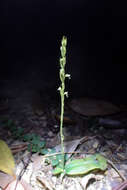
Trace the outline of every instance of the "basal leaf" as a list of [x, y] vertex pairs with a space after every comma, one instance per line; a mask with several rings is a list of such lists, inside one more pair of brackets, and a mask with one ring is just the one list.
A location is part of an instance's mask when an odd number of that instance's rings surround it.
[[58, 165], [53, 171], [53, 175], [57, 175], [63, 173], [64, 171], [61, 166]]
[[105, 170], [107, 167], [107, 162], [105, 158], [99, 154], [95, 154], [95, 155], [90, 156], [84, 159], [79, 159], [70, 161], [69, 163], [65, 165], [65, 173], [68, 175], [77, 175], [86, 174], [91, 171], [96, 169]]

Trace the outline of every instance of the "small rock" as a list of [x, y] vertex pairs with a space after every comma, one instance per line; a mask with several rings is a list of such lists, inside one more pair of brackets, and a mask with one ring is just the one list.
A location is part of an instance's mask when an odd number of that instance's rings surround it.
[[51, 131], [49, 131], [48, 134], [49, 137], [53, 137], [53, 132]]

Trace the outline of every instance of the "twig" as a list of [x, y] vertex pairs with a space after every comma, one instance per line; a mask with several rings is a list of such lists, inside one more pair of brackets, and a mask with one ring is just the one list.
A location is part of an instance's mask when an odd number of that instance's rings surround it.
[[[53, 156], [63, 154], [60, 152], [56, 152], [58, 153], [47, 154], [41, 157], [44, 158], [45, 158]], [[90, 154], [92, 153], [84, 152], [64, 152], [64, 154]]]
[[112, 167], [118, 174], [123, 181], [126, 181], [126, 179], [123, 175], [116, 167], [114, 164], [112, 164], [114, 163], [109, 160], [107, 160], [107, 163], [111, 165]]
[[126, 190], [127, 188], [127, 180], [124, 181], [124, 182], [117, 186], [118, 187], [113, 188], [113, 190]]
[[25, 163], [22, 159], [22, 161], [24, 165], [23, 169], [21, 170], [17, 178], [17, 179], [14, 190], [16, 190], [18, 183], [18, 181], [19, 183], [21, 179], [27, 168], [29, 164], [31, 159], [30, 159], [32, 155], [32, 145], [31, 147], [31, 151], [30, 151], [27, 163]]
[[42, 177], [40, 177], [42, 178], [38, 177], [36, 178], [39, 183], [47, 190], [55, 190], [55, 188], [54, 188], [52, 183], [50, 182], [52, 181], [48, 181], [46, 178]]

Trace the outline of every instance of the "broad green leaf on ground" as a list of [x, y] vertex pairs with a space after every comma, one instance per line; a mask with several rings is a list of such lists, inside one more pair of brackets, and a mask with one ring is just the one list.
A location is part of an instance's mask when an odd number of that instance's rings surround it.
[[13, 156], [11, 152], [11, 151], [6, 143], [2, 140], [0, 140], [0, 170], [3, 172], [8, 174], [12, 176], [15, 176], [14, 169], [15, 171], [15, 164]]
[[67, 154], [64, 155], [64, 159], [62, 154], [60, 154], [56, 155], [54, 158], [50, 158], [52, 159], [51, 162], [52, 166], [56, 168], [53, 170], [53, 174], [56, 175], [61, 174], [59, 173], [64, 173], [63, 166], [62, 162], [61, 162], [63, 158], [65, 163], [68, 159], [69, 159]]
[[58, 175], [64, 172], [64, 170], [63, 170], [61, 165], [58, 165], [53, 171], [53, 175]]
[[77, 175], [86, 174], [91, 171], [96, 169], [105, 170], [106, 170], [107, 166], [107, 162], [105, 158], [99, 154], [94, 154], [96, 155], [93, 155], [83, 159], [79, 159], [70, 161], [69, 163], [65, 165], [65, 173], [68, 175]]

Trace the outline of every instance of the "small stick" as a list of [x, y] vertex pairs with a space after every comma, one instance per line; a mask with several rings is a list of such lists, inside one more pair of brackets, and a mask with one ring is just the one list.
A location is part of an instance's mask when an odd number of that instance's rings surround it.
[[114, 190], [126, 190], [127, 188], [127, 180], [125, 181], [116, 187], [112, 189]]
[[30, 162], [30, 160], [32, 153], [32, 146], [31, 144], [31, 148], [30, 152], [27, 163], [24, 163], [24, 161], [22, 159], [24, 166], [22, 170], [20, 172], [17, 178], [17, 179], [14, 190], [16, 190], [18, 183], [21, 179], [28, 166]]
[[126, 181], [126, 179], [123, 175], [116, 167], [114, 164], [112, 164], [114, 163], [109, 160], [107, 160], [107, 163], [111, 165], [112, 167], [118, 174], [123, 181]]

